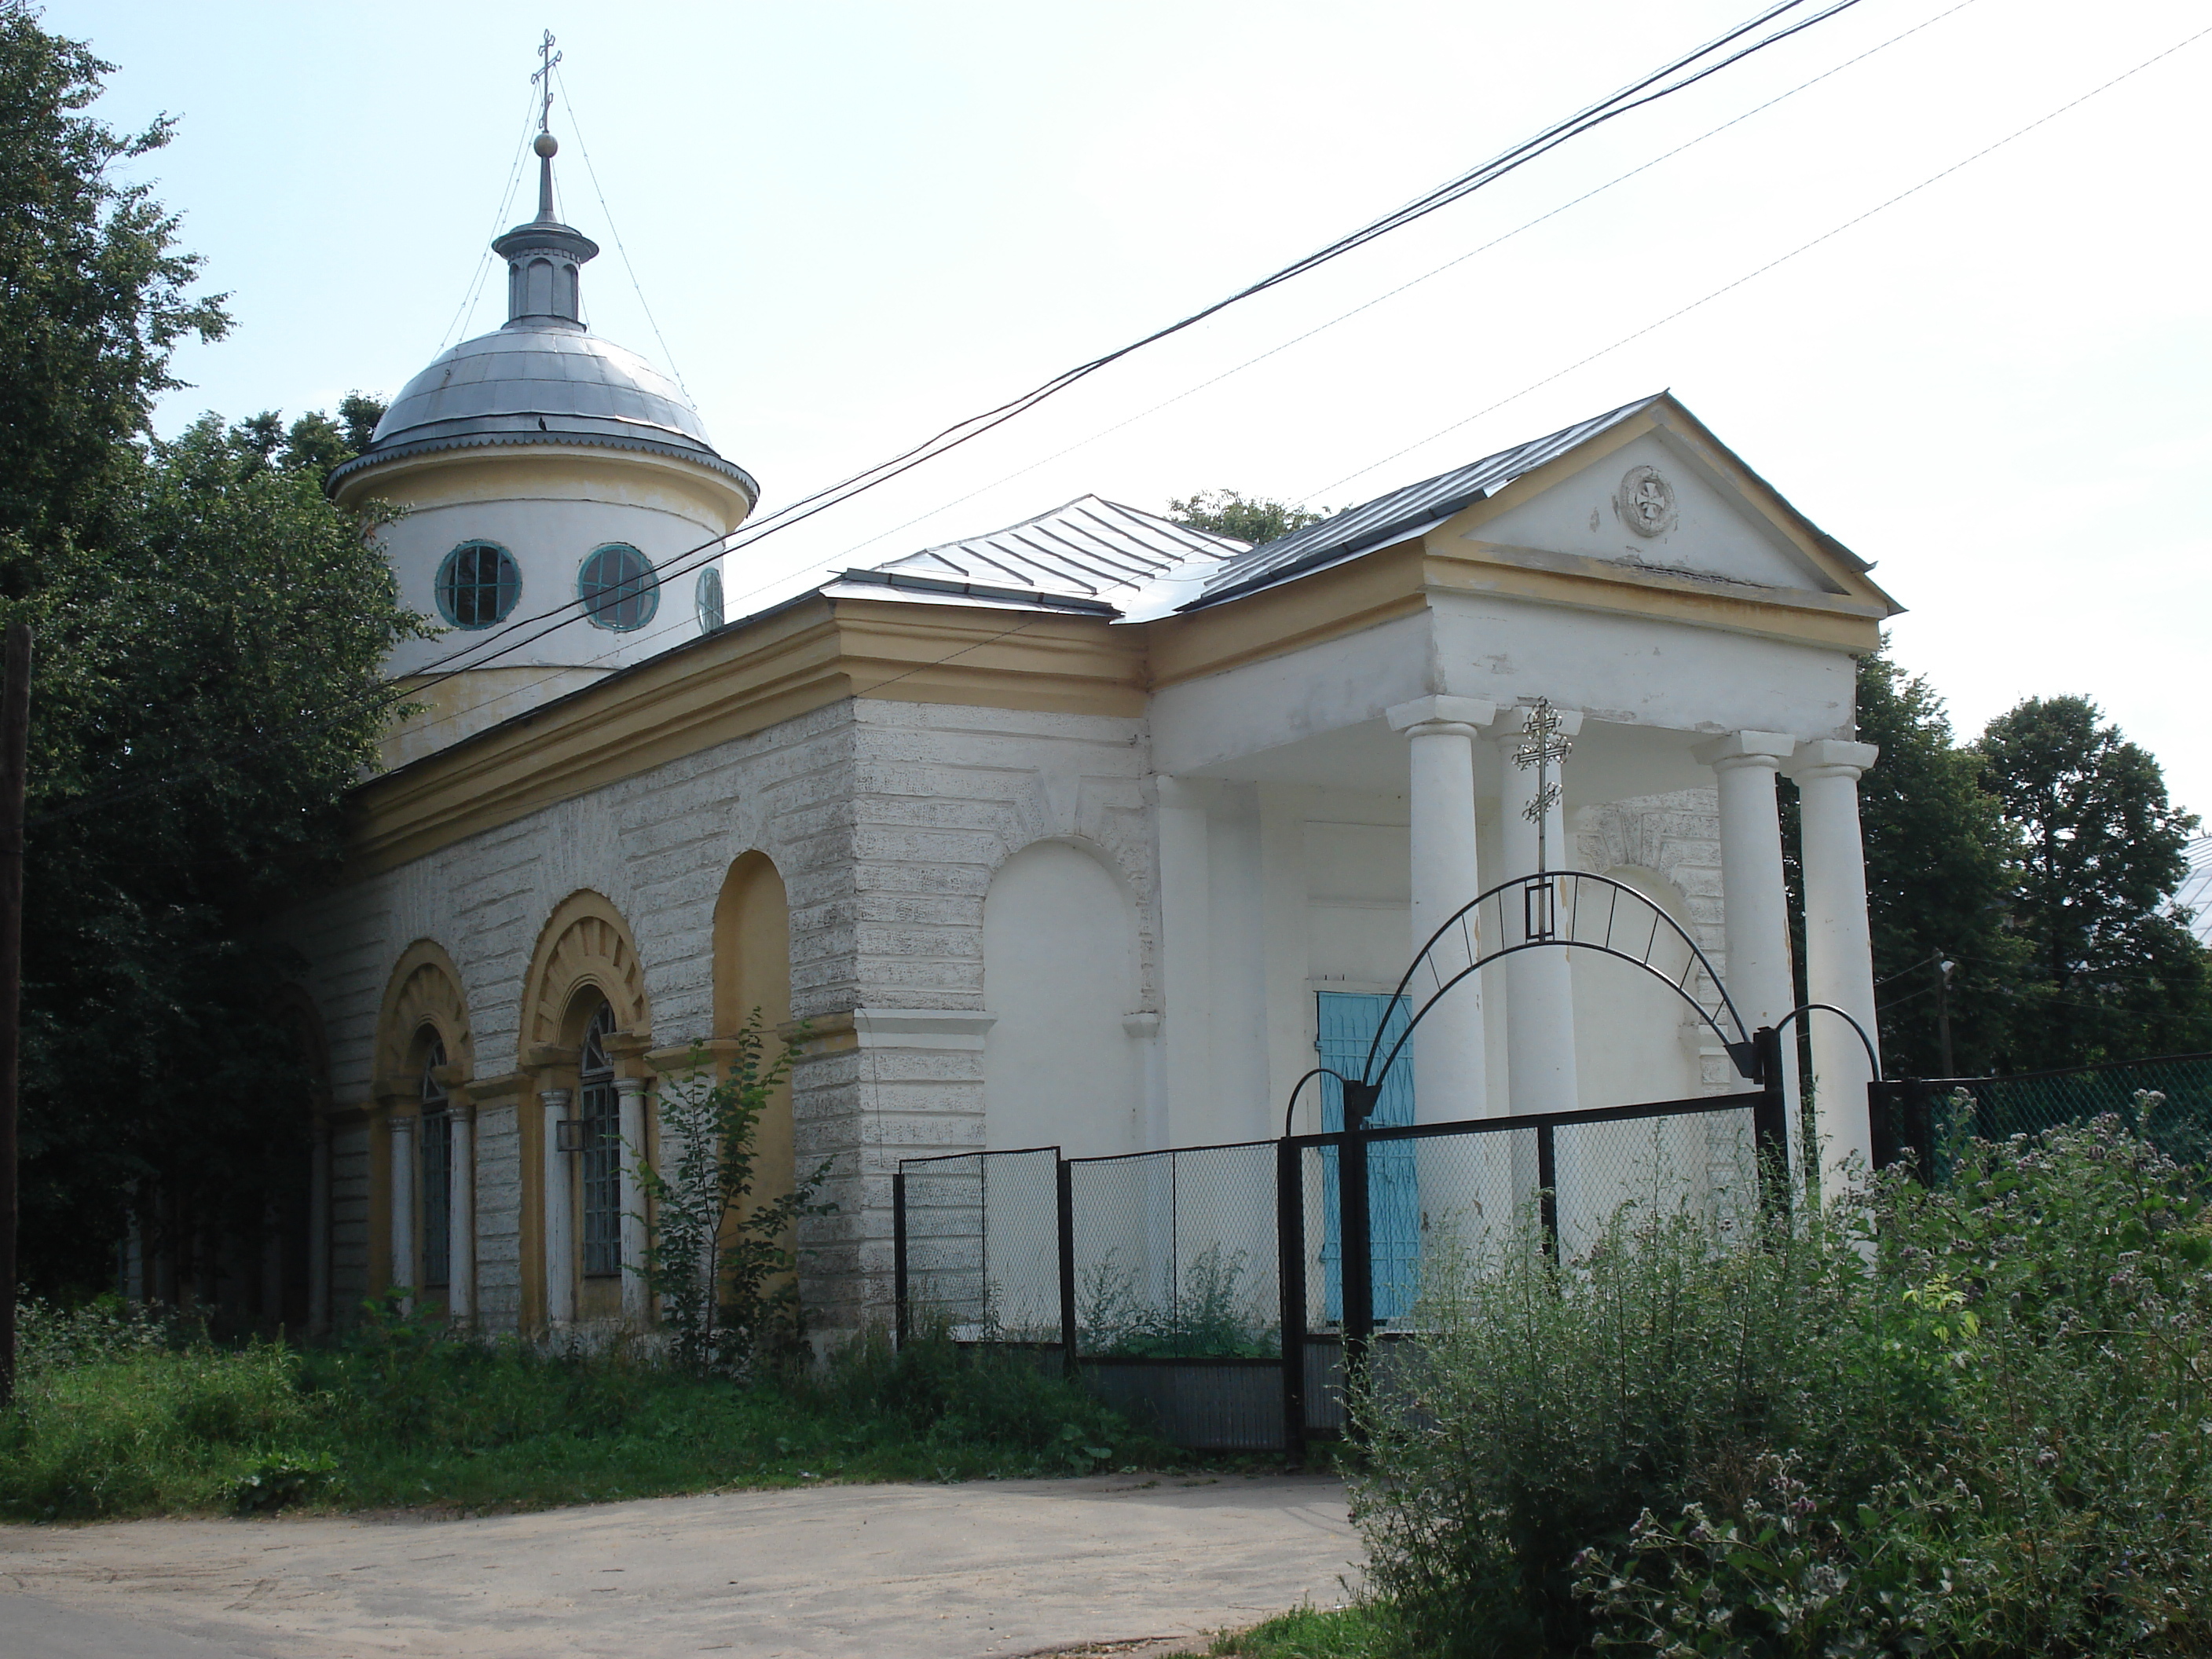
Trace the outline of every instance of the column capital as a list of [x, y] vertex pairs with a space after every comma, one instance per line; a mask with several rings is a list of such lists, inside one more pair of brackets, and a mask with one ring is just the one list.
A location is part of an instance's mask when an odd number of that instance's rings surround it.
[[1471, 737], [1496, 720], [1497, 704], [1486, 700], [1439, 695], [1416, 699], [1386, 708], [1385, 715], [1392, 729], [1408, 735], [1417, 735], [1425, 728], [1464, 728]]
[[647, 1091], [647, 1080], [643, 1075], [617, 1075], [613, 1081], [613, 1086], [618, 1098], [626, 1099], [642, 1097]]
[[1796, 738], [1786, 734], [1751, 730], [1729, 733], [1701, 744], [1692, 750], [1694, 759], [1719, 771], [1747, 766], [1775, 771], [1798, 745]]
[[1818, 739], [1800, 744], [1783, 770], [1795, 779], [1844, 777], [1855, 781], [1874, 764], [1881, 753], [1878, 745], [1842, 739]]

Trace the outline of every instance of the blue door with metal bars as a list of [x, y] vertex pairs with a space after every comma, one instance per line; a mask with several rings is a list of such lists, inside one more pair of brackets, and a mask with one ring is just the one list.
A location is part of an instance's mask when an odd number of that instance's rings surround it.
[[[1400, 1140], [1374, 1143], [1368, 1147], [1373, 1313], [1378, 1322], [1400, 1316], [1409, 1309], [1418, 1291], [1419, 1220], [1415, 1142]], [[1407, 1029], [1411, 1010], [1406, 1000], [1385, 994], [1322, 992], [1317, 997], [1317, 1048], [1321, 1065], [1349, 1078], [1361, 1077], [1378, 1027], [1388, 1022], [1377, 1060]], [[1322, 1149], [1324, 1267], [1328, 1316], [1334, 1321], [1342, 1318], [1341, 1237], [1337, 1155], [1334, 1149]], [[1370, 1121], [1373, 1127], [1413, 1122], [1414, 1090], [1410, 1048], [1391, 1066]], [[1323, 1129], [1335, 1133], [1344, 1127], [1342, 1094], [1335, 1078], [1322, 1078]]]

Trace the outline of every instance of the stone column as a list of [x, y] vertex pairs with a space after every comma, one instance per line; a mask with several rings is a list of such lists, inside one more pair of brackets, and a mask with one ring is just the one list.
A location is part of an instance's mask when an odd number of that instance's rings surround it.
[[[391, 1284], [411, 1291], [416, 1288], [416, 1269], [415, 1245], [415, 1131], [417, 1120], [411, 1115], [393, 1114], [389, 1120], [391, 1229], [390, 1244]], [[411, 1312], [414, 1304], [411, 1293], [401, 1305]]]
[[[1716, 769], [1718, 787], [1727, 988], [1748, 1031], [1771, 1024], [1795, 1006], [1776, 784], [1778, 765], [1796, 747], [1796, 739], [1785, 734], [1743, 730], [1702, 744], [1694, 752], [1697, 759]], [[1784, 1036], [1785, 1087], [1795, 1098], [1794, 1028]], [[1793, 1160], [1802, 1152], [1794, 1109], [1790, 1130]]]
[[[1518, 952], [1505, 960], [1510, 1109], [1515, 1115], [1575, 1109], [1578, 1105], [1571, 957], [1564, 948], [1541, 947]], [[1538, 825], [1527, 815], [1537, 787], [1536, 769], [1515, 764], [1522, 709], [1501, 723], [1497, 742], [1501, 757], [1501, 838], [1506, 879], [1533, 876], [1538, 868]], [[1563, 802], [1547, 812], [1543, 827], [1544, 866], [1553, 872], [1569, 866]], [[1527, 904], [1510, 902], [1504, 911], [1508, 942], [1519, 943], [1529, 920]], [[1571, 738], [1578, 732], [1583, 717], [1577, 712], [1554, 710], [1560, 737]], [[1555, 926], [1564, 933], [1568, 914], [1564, 901], [1554, 912]], [[1549, 770], [1554, 780], [1560, 776], [1560, 762], [1553, 762]], [[1562, 902], [1571, 896], [1555, 887], [1554, 896]]]
[[[1411, 801], [1412, 949], [1425, 947], [1433, 933], [1481, 892], [1476, 831], [1474, 746], [1480, 730], [1495, 716], [1494, 704], [1439, 695], [1389, 708], [1389, 723], [1408, 738]], [[1488, 1115], [1480, 977], [1469, 974], [1424, 1017], [1413, 1036], [1416, 1121], [1436, 1122]], [[1468, 916], [1463, 931], [1455, 927], [1431, 957], [1440, 981], [1467, 969], [1480, 945], [1475, 916]], [[1418, 1010], [1432, 987], [1418, 983], [1409, 989]]]
[[[1156, 817], [1159, 877], [1158, 901], [1163, 1021], [1156, 1044], [1161, 1054], [1164, 1086], [1157, 1121], [1146, 1125], [1149, 1146], [1167, 1146], [1206, 1138], [1183, 1131], [1202, 1125], [1212, 1129], [1212, 1109], [1219, 1097], [1213, 1082], [1213, 965], [1208, 807], [1210, 786], [1164, 776], [1158, 780]], [[1280, 1132], [1262, 1128], [1262, 1136]]]
[[[1808, 1001], [1831, 1003], [1849, 1012], [1879, 1049], [1857, 781], [1880, 752], [1874, 744], [1825, 738], [1799, 745], [1788, 770], [1799, 787]], [[1824, 1173], [1839, 1170], [1854, 1158], [1863, 1168], [1870, 1164], [1872, 1152], [1866, 1085], [1874, 1079], [1865, 1045], [1836, 1015], [1814, 1010], [1804, 1017], [1810, 1024], [1816, 1124], [1825, 1146]]]
[[623, 1149], [619, 1159], [620, 1254], [622, 1317], [627, 1328], [642, 1329], [650, 1318], [650, 1291], [642, 1273], [647, 1249], [644, 1191], [637, 1176], [637, 1164], [646, 1153], [645, 1078], [623, 1075], [615, 1079]]
[[474, 1113], [458, 1092], [453, 1095], [447, 1116], [450, 1152], [448, 1233], [448, 1279], [447, 1310], [451, 1322], [459, 1328], [471, 1328], [476, 1316], [475, 1279], [475, 1158]]
[[560, 1332], [574, 1322], [575, 1310], [573, 1198], [571, 1189], [571, 1155], [560, 1150], [560, 1127], [568, 1115], [572, 1091], [563, 1087], [541, 1091], [544, 1121], [543, 1230], [547, 1334]]
[[319, 1111], [313, 1123], [308, 1212], [308, 1323], [310, 1334], [319, 1335], [328, 1332], [331, 1324], [331, 1132], [327, 1117]]

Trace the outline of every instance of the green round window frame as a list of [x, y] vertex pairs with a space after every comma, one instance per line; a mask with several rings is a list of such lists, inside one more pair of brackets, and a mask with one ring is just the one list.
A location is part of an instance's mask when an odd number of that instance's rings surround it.
[[456, 545], [442, 560], [433, 586], [440, 614], [454, 627], [471, 631], [489, 628], [507, 618], [519, 602], [522, 583], [518, 564], [506, 548], [488, 540], [472, 539]]
[[695, 600], [699, 626], [702, 634], [712, 633], [724, 625], [726, 618], [723, 580], [720, 568], [711, 566], [700, 573], [695, 586]]
[[638, 549], [626, 543], [610, 543], [595, 549], [582, 562], [577, 586], [588, 620], [594, 625], [614, 631], [633, 631], [648, 624], [658, 609], [660, 581], [652, 564]]

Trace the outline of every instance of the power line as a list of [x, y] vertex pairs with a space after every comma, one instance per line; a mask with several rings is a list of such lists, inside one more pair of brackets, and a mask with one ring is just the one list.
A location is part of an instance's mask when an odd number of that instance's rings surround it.
[[[576, 137], [596, 198], [640, 305], [678, 387], [690, 396], [677, 362], [650, 308], [596, 175], [576, 112], [576, 103], [571, 97], [567, 106], [569, 124]], [[568, 98], [564, 79], [555, 67], [551, 73], [560, 83], [562, 96]]]
[[1684, 306], [1504, 398], [1300, 498], [1302, 504], [1415, 451], [1683, 317], [1859, 225], [2053, 120], [2211, 33], [2209, 27], [2191, 35], [1881, 203]]
[[[1841, 0], [1698, 68], [1697, 64], [1808, 1], [1783, 0], [1714, 40], [1677, 58], [1609, 96], [1301, 259], [1142, 337], [1068, 369], [991, 410], [964, 418], [889, 459], [795, 501], [738, 532], [706, 540], [677, 555], [656, 573], [656, 585], [665, 585], [727, 553], [740, 550], [915, 469], [994, 429], [1115, 362], [1451, 204], [1607, 121], [1665, 98], [1848, 9], [1860, 0]], [[575, 620], [570, 613], [586, 604], [581, 595], [462, 645], [411, 676], [417, 682], [404, 691], [388, 684], [369, 696], [368, 702], [391, 704], [420, 695], [461, 672], [481, 668]], [[141, 785], [40, 813], [40, 823], [120, 800], [204, 769], [204, 761]]]
[[[1781, 0], [1779, 3], [1589, 107], [1315, 252], [1142, 337], [1072, 368], [990, 410], [965, 417], [884, 461], [799, 499], [740, 532], [699, 544], [671, 560], [668, 574], [682, 575], [702, 552], [710, 558], [744, 548], [951, 452], [1004, 424], [1111, 364], [1457, 201], [1608, 119], [1685, 89], [1711, 75], [1857, 4], [1860, 0], [1836, 0], [1821, 12], [1736, 50], [1718, 62], [1692, 71], [1691, 67], [1808, 0]], [[441, 659], [456, 665], [444, 673], [431, 673], [418, 690], [434, 685], [450, 673], [487, 665], [497, 657], [551, 630], [546, 628], [473, 661], [464, 661], [500, 639], [557, 616], [561, 627], [583, 602], [580, 597], [508, 624]]]
[[442, 355], [451, 340], [465, 332], [466, 319], [471, 319], [491, 259], [489, 244], [507, 224], [508, 210], [521, 177], [523, 155], [527, 153], [529, 131], [537, 100], [533, 91], [521, 134], [515, 147], [508, 178], [489, 232], [480, 245], [477, 260], [453, 321], [441, 338], [438, 355]]

